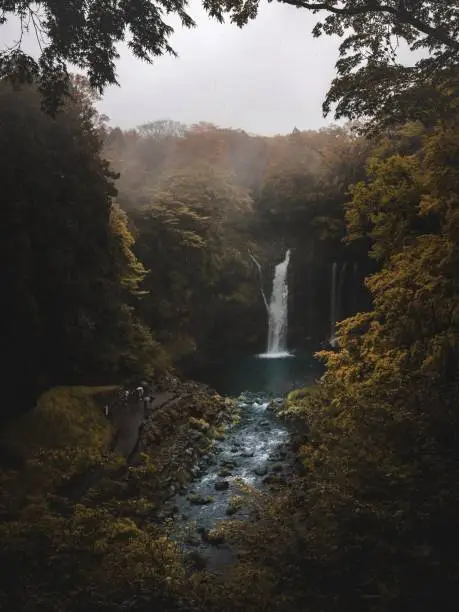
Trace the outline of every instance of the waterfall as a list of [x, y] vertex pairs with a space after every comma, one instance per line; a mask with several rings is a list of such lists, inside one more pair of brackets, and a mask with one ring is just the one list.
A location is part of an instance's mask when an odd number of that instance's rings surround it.
[[288, 356], [286, 345], [288, 322], [288, 294], [287, 273], [290, 256], [290, 250], [287, 250], [284, 260], [275, 267], [272, 293], [268, 311], [269, 315], [269, 323], [267, 349], [266, 357], [281, 357]]
[[269, 314], [269, 308], [266, 296], [264, 290], [263, 285], [262, 270], [261, 265], [255, 257], [249, 252], [249, 256], [257, 267], [259, 277], [260, 285], [260, 291], [267, 311]]
[[337, 315], [337, 262], [333, 262], [332, 266], [331, 287], [331, 293], [330, 300], [331, 298], [330, 313], [330, 343], [333, 347], [336, 342], [335, 338]]

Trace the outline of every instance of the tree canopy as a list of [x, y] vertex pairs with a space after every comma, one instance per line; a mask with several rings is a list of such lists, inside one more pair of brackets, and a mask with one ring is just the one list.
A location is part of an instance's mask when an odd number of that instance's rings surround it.
[[[5, 394], [14, 393], [16, 384], [24, 389], [18, 403], [30, 407], [39, 392], [59, 381], [77, 382], [102, 372], [111, 380], [136, 372], [135, 345], [144, 349], [145, 364], [150, 363], [155, 350], [151, 337], [133, 316], [131, 307], [146, 271], [131, 251], [132, 241], [125, 214], [113, 203], [115, 175], [100, 157], [100, 141], [96, 130], [88, 119], [85, 107], [70, 101], [56, 120], [40, 112], [40, 95], [32, 86], [16, 93], [8, 84], [0, 86], [0, 140], [7, 155], [2, 156], [1, 167], [4, 177], [1, 196], [2, 212], [1, 234], [3, 293], [1, 326], [4, 346], [9, 358], [2, 375], [5, 381]], [[11, 408], [4, 401], [2, 407], [6, 412]]]

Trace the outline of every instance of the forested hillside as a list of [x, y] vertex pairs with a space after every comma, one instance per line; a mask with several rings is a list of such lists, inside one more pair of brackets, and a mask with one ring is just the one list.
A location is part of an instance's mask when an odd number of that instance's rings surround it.
[[262, 263], [264, 291], [269, 295], [273, 267], [282, 257], [286, 248], [292, 248], [290, 322], [291, 344], [297, 347], [326, 340], [330, 327], [330, 288], [332, 263], [337, 261], [344, 270], [340, 318], [369, 303], [361, 281], [371, 267], [365, 248], [342, 246], [345, 233], [344, 206], [349, 185], [364, 177], [364, 165], [373, 145], [349, 127], [332, 127], [316, 131], [294, 131], [288, 135], [268, 138], [204, 123], [188, 126], [162, 119], [129, 131], [106, 128], [104, 153], [120, 175], [117, 185], [119, 203], [127, 211], [136, 240], [135, 253], [151, 272], [144, 281], [151, 297], [142, 302], [143, 317], [153, 329], [161, 329], [158, 339], [166, 343], [176, 358], [197, 348], [201, 357], [211, 358], [221, 353], [244, 351], [260, 352], [264, 347], [266, 332], [266, 316], [258, 284], [258, 273], [250, 254]]
[[[336, 35], [342, 40], [335, 75], [323, 107], [348, 123], [269, 137], [204, 122], [191, 125], [155, 117], [147, 124], [121, 130], [95, 109], [104, 86], [115, 81], [116, 46], [129, 33], [130, 51], [146, 61], [171, 50], [164, 13], [173, 12], [187, 28], [193, 25], [183, 2], [57, 3], [22, 3], [0, 1], [0, 27], [13, 16], [46, 36], [38, 58], [29, 56], [19, 44], [0, 53], [1, 239], [3, 368], [0, 419], [0, 609], [22, 612], [143, 611], [186, 612], [427, 612], [456, 610], [459, 569], [457, 558], [459, 485], [459, 214], [458, 5], [453, 0], [286, 2], [318, 16], [313, 35]], [[243, 370], [235, 397], [222, 397], [211, 387], [186, 379], [199, 370], [204, 381], [213, 363], [224, 361]], [[288, 350], [265, 355], [268, 317], [262, 292], [269, 297], [286, 251], [275, 307]], [[242, 26], [257, 16], [257, 2], [210, 1], [203, 5], [210, 15]], [[397, 49], [400, 40], [422, 55], [408, 66], [401, 63]], [[68, 74], [68, 62], [88, 76]]]

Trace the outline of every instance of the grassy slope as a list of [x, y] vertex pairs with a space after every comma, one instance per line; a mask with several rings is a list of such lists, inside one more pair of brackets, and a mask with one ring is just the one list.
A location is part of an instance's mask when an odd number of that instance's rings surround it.
[[[103, 411], [97, 400], [98, 396], [114, 391], [115, 387], [57, 387], [43, 394], [33, 410], [7, 425], [0, 435], [1, 479], [11, 487], [22, 489], [24, 495], [33, 494], [38, 486], [43, 493], [50, 490], [77, 471], [94, 462], [106, 451], [112, 436], [112, 426], [103, 415]], [[49, 459], [43, 462], [45, 456]]]

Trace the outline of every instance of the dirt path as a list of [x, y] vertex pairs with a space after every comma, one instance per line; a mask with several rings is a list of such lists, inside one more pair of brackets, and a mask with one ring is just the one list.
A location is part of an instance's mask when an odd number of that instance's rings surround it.
[[[141, 429], [146, 413], [143, 400], [132, 400], [120, 407], [115, 412], [112, 420], [117, 432], [115, 435], [116, 442], [113, 449], [115, 453], [121, 455], [127, 459], [132, 455], [137, 445]], [[147, 408], [148, 412], [157, 410], [176, 398], [176, 394], [172, 392], [162, 392], [153, 397]]]

